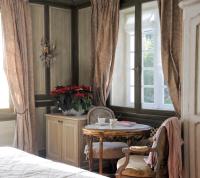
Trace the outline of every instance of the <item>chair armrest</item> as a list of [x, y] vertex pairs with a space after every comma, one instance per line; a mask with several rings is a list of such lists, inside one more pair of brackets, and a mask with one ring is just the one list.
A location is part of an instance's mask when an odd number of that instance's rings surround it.
[[151, 152], [155, 152], [156, 150], [156, 148], [154, 148], [146, 146], [132, 146], [128, 149], [130, 149], [132, 154], [147, 154]]
[[132, 146], [128, 148], [123, 148], [122, 151], [124, 153], [126, 154], [124, 155], [129, 154], [140, 154], [144, 155], [150, 153], [151, 152], [155, 152], [156, 150], [156, 148], [152, 148], [147, 146]]
[[155, 152], [158, 150], [155, 148], [153, 148], [145, 146], [132, 146], [128, 148], [124, 148], [123, 147], [122, 152], [125, 153], [125, 159], [126, 157], [124, 164], [120, 166], [117, 170], [116, 174], [116, 178], [121, 178], [122, 172], [124, 170], [125, 170], [129, 162], [130, 155], [133, 154], [138, 154], [136, 155], [140, 154], [144, 155], [151, 152]]

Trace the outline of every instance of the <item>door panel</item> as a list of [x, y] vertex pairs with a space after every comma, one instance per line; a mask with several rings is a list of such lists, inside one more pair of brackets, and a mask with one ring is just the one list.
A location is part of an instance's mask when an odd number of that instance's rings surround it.
[[200, 143], [200, 71], [199, 73], [200, 67], [200, 13], [199, 15], [200, 7], [200, 3], [194, 2], [196, 1], [190, 2], [186, 3], [182, 3], [183, 12], [184, 20], [184, 25], [183, 54], [182, 72], [183, 76], [182, 85], [182, 118], [184, 122], [184, 166], [185, 178], [200, 178], [200, 172], [198, 168], [200, 167], [200, 154], [198, 150]]
[[192, 34], [191, 37], [191, 43], [193, 43], [193, 48], [191, 49], [191, 53], [190, 70], [190, 77], [187, 79], [190, 79], [190, 83], [189, 87], [190, 95], [187, 95], [190, 97], [189, 108], [190, 123], [189, 134], [190, 134], [189, 139], [191, 140], [190, 151], [191, 158], [190, 161], [190, 166], [192, 170], [193, 168], [193, 172], [191, 172], [191, 176], [193, 176], [197, 178], [200, 176], [198, 169], [200, 166], [200, 154], [198, 154], [197, 149], [199, 144], [200, 144], [199, 140], [200, 136], [200, 131], [199, 133], [198, 128], [200, 128], [199, 121], [200, 123], [200, 119], [199, 110], [200, 112], [199, 103], [199, 91], [200, 87], [199, 76], [199, 67], [200, 59], [199, 61], [200, 47], [199, 43], [200, 41], [200, 30], [200, 16], [198, 13], [198, 15], [192, 18], [191, 21], [191, 26], [190, 26]]
[[78, 127], [78, 123], [77, 125], [76, 121], [69, 120], [65, 120], [63, 123], [63, 127], [62, 134], [63, 135], [62, 140], [62, 158], [63, 162], [71, 164], [75, 166], [79, 166], [77, 165], [78, 161], [78, 131], [77, 133]]
[[199, 72], [200, 68], [200, 25], [197, 25], [196, 28], [196, 54], [195, 69], [195, 93], [196, 97], [195, 98], [195, 111], [197, 115], [200, 115], [200, 70]]
[[47, 117], [47, 157], [53, 160], [57, 160], [57, 161], [61, 160], [61, 148], [62, 132], [62, 123], [60, 123], [58, 119]]

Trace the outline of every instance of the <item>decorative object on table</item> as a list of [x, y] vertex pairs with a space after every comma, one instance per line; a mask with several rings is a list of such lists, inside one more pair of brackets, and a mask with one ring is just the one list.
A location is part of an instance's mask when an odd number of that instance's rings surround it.
[[117, 119], [113, 118], [114, 119], [109, 119], [109, 122], [111, 126], [115, 126], [113, 125], [117, 124]]
[[55, 55], [55, 48], [56, 50], [55, 44], [49, 44], [51, 43], [47, 40], [43, 38], [41, 40], [42, 54], [41, 53], [40, 58], [45, 64], [45, 66], [49, 68], [50, 66], [53, 62], [54, 61], [56, 60]]
[[106, 118], [103, 118], [99, 117], [98, 120], [98, 124], [102, 125], [106, 123], [105, 120], [106, 122]]
[[56, 99], [56, 105], [59, 110], [62, 110], [63, 114], [66, 115], [79, 115], [83, 114], [91, 108], [92, 104], [92, 91], [91, 86], [87, 86], [81, 85], [83, 86], [57, 86], [51, 93]]
[[128, 121], [118, 121], [118, 124], [122, 126], [132, 127], [133, 126], [137, 123], [136, 122]]

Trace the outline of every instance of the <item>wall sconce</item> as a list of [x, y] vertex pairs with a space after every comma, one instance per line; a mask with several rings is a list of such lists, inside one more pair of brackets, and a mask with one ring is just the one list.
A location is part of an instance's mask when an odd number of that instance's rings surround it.
[[44, 62], [45, 66], [49, 68], [52, 63], [56, 60], [55, 55], [55, 51], [56, 47], [55, 44], [50, 44], [49, 41], [43, 38], [41, 40], [42, 54], [40, 55], [40, 59]]

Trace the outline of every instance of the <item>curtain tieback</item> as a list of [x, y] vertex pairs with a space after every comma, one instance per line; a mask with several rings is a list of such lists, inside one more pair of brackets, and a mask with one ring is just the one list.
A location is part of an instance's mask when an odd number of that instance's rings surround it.
[[29, 109], [26, 109], [22, 112], [16, 112], [17, 115], [21, 115], [25, 114], [28, 110]]

